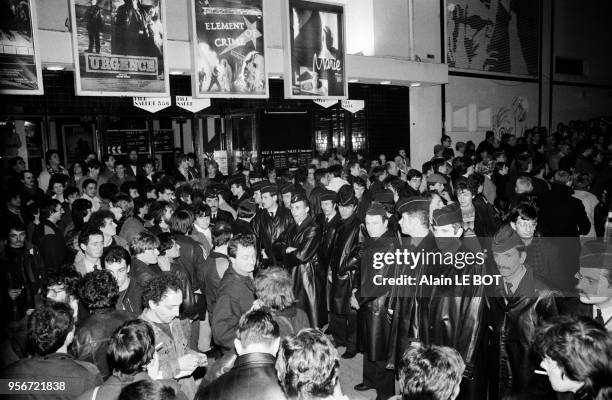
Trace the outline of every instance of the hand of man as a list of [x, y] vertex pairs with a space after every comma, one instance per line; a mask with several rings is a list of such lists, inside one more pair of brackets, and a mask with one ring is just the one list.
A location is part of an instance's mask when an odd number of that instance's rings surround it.
[[9, 289], [8, 292], [8, 294], [11, 299], [11, 300], [15, 300], [21, 293], [21, 289]]
[[199, 365], [200, 359], [198, 355], [189, 353], [183, 356], [178, 359], [179, 367], [181, 371], [192, 371], [196, 369]]
[[352, 293], [350, 299], [350, 304], [351, 308], [358, 310], [360, 308], [357, 300], [354, 293]]
[[293, 252], [297, 250], [297, 248], [293, 247], [287, 247], [285, 252], [288, 253], [289, 253]]

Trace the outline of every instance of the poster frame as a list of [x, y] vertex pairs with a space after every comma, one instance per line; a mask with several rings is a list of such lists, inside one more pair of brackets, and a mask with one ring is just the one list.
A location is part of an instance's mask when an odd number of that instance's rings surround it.
[[191, 23], [190, 25], [191, 55], [192, 59], [191, 65], [193, 69], [191, 76], [192, 98], [224, 98], [228, 99], [233, 98], [269, 99], [270, 84], [268, 76], [268, 53], [267, 49], [266, 21], [265, 6], [266, 0], [261, 0], [262, 20], [263, 18], [262, 29], [262, 36], [263, 48], [262, 52], [264, 57], [264, 71], [266, 82], [265, 94], [245, 94], [223, 93], [201, 93], [197, 87], [197, 72], [199, 69], [197, 53], [198, 49], [198, 42], [196, 20], [196, 4], [197, 0], [189, 0], [189, 10]]
[[[282, 15], [283, 41], [284, 63], [284, 97], [288, 99], [334, 99], [339, 100], [348, 99], [348, 80], [346, 44], [347, 43], [346, 28], [346, 5], [323, 0], [286, 0], [282, 2]], [[292, 3], [311, 3], [329, 7], [341, 8], [342, 33], [343, 37], [343, 88], [344, 94], [339, 96], [297, 95], [293, 94], [292, 86], [293, 82], [292, 73], [292, 55], [293, 49], [292, 45], [293, 39], [291, 35], [291, 19], [292, 21], [291, 6]]]
[[28, 0], [30, 16], [30, 22], [31, 26], [34, 51], [34, 57], [37, 79], [38, 89], [12, 89], [0, 90], [0, 94], [5, 95], [44, 95], [44, 91], [42, 71], [42, 59], [40, 51], [40, 44], [38, 32], [38, 26], [37, 13], [36, 0]]
[[72, 48], [74, 63], [74, 68], [75, 90], [76, 96], [116, 97], [166, 97], [170, 96], [169, 68], [167, 56], [168, 54], [168, 46], [167, 15], [166, 0], [160, 0], [160, 11], [162, 14], [162, 24], [164, 32], [163, 39], [163, 50], [164, 72], [164, 92], [137, 92], [123, 91], [119, 92], [115, 91], [93, 90], [83, 90], [81, 83], [81, 74], [78, 43], [78, 29], [77, 31], [75, 0], [69, 0], [69, 8], [71, 27]]

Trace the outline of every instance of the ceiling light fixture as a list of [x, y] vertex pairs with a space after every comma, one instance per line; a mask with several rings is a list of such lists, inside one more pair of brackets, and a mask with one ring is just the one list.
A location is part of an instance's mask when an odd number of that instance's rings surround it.
[[380, 84], [385, 85], [390, 85], [391, 83], [391, 81], [387, 81], [389, 80], [385, 81], [381, 81]]
[[413, 87], [417, 87], [421, 86], [421, 83], [415, 82], [417, 83], [411, 83], [411, 85], [409, 86]]
[[66, 68], [64, 66], [56, 65], [48, 65], [50, 66], [46, 66], [46, 70], [51, 71], [62, 71]]
[[359, 82], [359, 79], [349, 79], [348, 82], [351, 83], [355, 83]]

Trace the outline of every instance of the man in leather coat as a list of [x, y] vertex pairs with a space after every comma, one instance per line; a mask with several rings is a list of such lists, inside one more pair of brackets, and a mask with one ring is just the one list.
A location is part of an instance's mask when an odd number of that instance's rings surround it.
[[328, 322], [328, 302], [323, 300], [328, 298], [329, 287], [327, 285], [327, 276], [329, 272], [330, 260], [331, 254], [333, 250], [333, 240], [336, 232], [340, 224], [341, 220], [336, 208], [337, 198], [336, 192], [327, 189], [320, 197], [322, 211], [319, 215], [315, 216], [315, 221], [319, 227], [321, 234], [321, 242], [318, 253], [319, 266], [319, 275], [317, 275], [318, 286], [320, 290], [317, 296], [321, 301], [318, 302], [319, 312], [322, 318], [321, 323], [324, 324]]
[[119, 288], [115, 279], [109, 271], [103, 270], [96, 270], [85, 275], [80, 283], [79, 296], [85, 305], [90, 311], [89, 317], [82, 322], [75, 334], [73, 351], [76, 359], [93, 363], [98, 367], [103, 378], [106, 379], [112, 372], [108, 364], [106, 354], [108, 343], [114, 331], [126, 321], [136, 318], [134, 314], [124, 311], [115, 309]]
[[293, 225], [293, 219], [290, 211], [285, 208], [278, 205], [278, 189], [277, 185], [268, 183], [261, 186], [260, 190], [262, 203], [265, 208], [258, 213], [253, 221], [253, 227], [255, 235], [257, 239], [258, 252], [258, 257], [262, 257], [262, 262], [265, 266], [278, 265], [278, 261], [275, 257], [273, 250], [273, 244], [289, 226]]
[[376, 202], [371, 205], [366, 214], [365, 224], [368, 237], [365, 239], [360, 272], [360, 286], [351, 298], [351, 305], [359, 310], [359, 322], [362, 334], [364, 351], [363, 364], [363, 382], [355, 386], [355, 390], [361, 391], [375, 388], [377, 393], [377, 399], [387, 399], [394, 394], [395, 385], [394, 372], [386, 369], [390, 338], [391, 318], [387, 311], [389, 306], [391, 291], [388, 286], [374, 284], [375, 280], [393, 276], [395, 264], [379, 263], [374, 262], [379, 259], [379, 254], [394, 253], [398, 244], [396, 238], [388, 228], [387, 211], [382, 204]]
[[533, 373], [540, 361], [532, 348], [536, 327], [543, 319], [557, 315], [557, 303], [551, 290], [534, 276], [532, 269], [524, 265], [526, 254], [521, 240], [510, 226], [503, 226], [493, 238], [492, 247], [495, 262], [502, 279], [499, 285], [488, 287], [488, 296], [491, 308], [489, 324], [492, 328], [489, 356], [489, 399], [495, 400], [510, 396], [521, 399], [546, 399], [554, 395], [545, 379], [541, 380]]
[[430, 300], [426, 327], [428, 344], [453, 347], [460, 353], [466, 365], [461, 383], [459, 399], [478, 399], [486, 392], [485, 365], [486, 335], [487, 331], [485, 321], [487, 309], [484, 284], [475, 285], [472, 277], [485, 275], [485, 256], [475, 235], [463, 236], [461, 209], [457, 203], [452, 203], [433, 212], [433, 232], [440, 250], [445, 260], [448, 255], [453, 255], [453, 265], [443, 264], [444, 276], [453, 279], [453, 282], [465, 282], [465, 275], [470, 279], [470, 284], [466, 285], [438, 286], [433, 288], [433, 292]]
[[[431, 288], [426, 285], [397, 285], [392, 288], [392, 300], [389, 304], [388, 308], [392, 317], [390, 343], [388, 351], [388, 357], [387, 368], [397, 370], [403, 355], [413, 342], [425, 341], [427, 320], [422, 320], [426, 312], [431, 294]], [[398, 200], [395, 210], [400, 218], [398, 224], [402, 234], [411, 236], [404, 239], [404, 243], [412, 253], [437, 253], [437, 247], [434, 236], [429, 229], [429, 211], [430, 199], [422, 197], [412, 197]], [[394, 272], [396, 278], [405, 275], [415, 279], [418, 284], [423, 274], [436, 274], [436, 267], [422, 260], [416, 265], [398, 265]]]
[[285, 230], [274, 244], [273, 249], [276, 259], [281, 261], [281, 265], [289, 270], [292, 278], [294, 292], [297, 302], [297, 306], [306, 312], [312, 327], [322, 327], [327, 318], [321, 315], [319, 309], [319, 302], [325, 303], [325, 297], [320, 298], [321, 292], [325, 296], [325, 290], [320, 289], [321, 284], [317, 276], [326, 276], [320, 272], [320, 266], [318, 258], [318, 253], [321, 240], [321, 236], [319, 227], [310, 215], [310, 204], [305, 194], [296, 194], [291, 201], [291, 213], [295, 223]]
[[340, 190], [338, 194], [338, 210], [341, 220], [335, 232], [330, 248], [329, 260], [328, 281], [330, 287], [329, 294], [329, 330], [334, 338], [336, 344], [346, 346], [346, 352], [341, 356], [345, 358], [351, 358], [358, 352], [357, 341], [357, 311], [351, 307], [350, 300], [354, 289], [357, 289], [359, 285], [356, 276], [360, 261], [359, 253], [361, 249], [360, 232], [361, 222], [356, 214], [358, 202], [351, 189], [347, 191]]
[[2, 304], [9, 304], [4, 314], [11, 321], [18, 321], [25, 317], [27, 310], [35, 308], [36, 304], [36, 295], [39, 294], [46, 278], [46, 271], [38, 248], [33, 245], [26, 240], [26, 228], [18, 222], [7, 227], [8, 237], [7, 244], [2, 255], [0, 255], [0, 261], [3, 265], [2, 278]]

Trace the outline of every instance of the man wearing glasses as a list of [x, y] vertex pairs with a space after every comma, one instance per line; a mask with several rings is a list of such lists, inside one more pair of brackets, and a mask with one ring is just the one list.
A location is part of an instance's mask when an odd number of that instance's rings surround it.
[[509, 217], [510, 225], [524, 244], [526, 255], [525, 264], [531, 268], [535, 277], [545, 282], [555, 289], [560, 289], [555, 283], [555, 270], [560, 264], [558, 253], [549, 239], [536, 235], [538, 222], [538, 209], [530, 203], [526, 202], [522, 202], [515, 206], [511, 211]]

